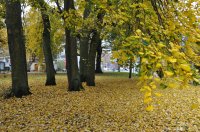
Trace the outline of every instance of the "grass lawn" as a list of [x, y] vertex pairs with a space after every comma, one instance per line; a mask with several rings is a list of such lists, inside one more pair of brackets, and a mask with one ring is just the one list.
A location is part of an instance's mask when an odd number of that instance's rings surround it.
[[[60, 74], [56, 75], [57, 86], [49, 87], [44, 87], [45, 79], [45, 74], [29, 74], [29, 83], [32, 95], [20, 99], [16, 98], [6, 99], [0, 99], [0, 131], [60, 131], [91, 131], [121, 131], [136, 132], [143, 131], [152, 132], [185, 131], [200, 132], [200, 108], [198, 100], [200, 96], [200, 87], [192, 87], [181, 90], [179, 89], [157, 89], [163, 96], [154, 100], [155, 108], [153, 112], [146, 112], [143, 102], [143, 96], [136, 84], [138, 79], [128, 79], [128, 73], [106, 73], [97, 75], [96, 80], [96, 87], [88, 87], [83, 84], [86, 90], [79, 92], [67, 92], [66, 74]], [[4, 76], [0, 74], [0, 93], [11, 85], [9, 75]]]

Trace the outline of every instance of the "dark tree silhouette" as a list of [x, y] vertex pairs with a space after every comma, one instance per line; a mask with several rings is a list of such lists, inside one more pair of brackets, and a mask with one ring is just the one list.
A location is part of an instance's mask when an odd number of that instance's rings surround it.
[[29, 90], [27, 74], [27, 68], [26, 59], [25, 46], [23, 34], [23, 30], [21, 16], [21, 5], [20, 0], [10, 1], [11, 0], [6, 0], [6, 24], [7, 28], [8, 40], [9, 51], [11, 59], [12, 75], [12, 87], [11, 92], [14, 96], [18, 97], [22, 97], [22, 96], [31, 94]]

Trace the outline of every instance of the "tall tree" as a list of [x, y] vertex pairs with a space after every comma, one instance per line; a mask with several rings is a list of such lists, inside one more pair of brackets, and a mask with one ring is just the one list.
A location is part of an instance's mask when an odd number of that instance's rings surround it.
[[[80, 76], [81, 82], [85, 82], [86, 80], [87, 75], [88, 55], [88, 51], [90, 36], [89, 32], [87, 28], [87, 24], [86, 26], [83, 26], [82, 36], [80, 40]], [[87, 0], [85, 6], [84, 12], [83, 14], [83, 18], [85, 21], [88, 17], [91, 11], [91, 1], [89, 0]]]
[[[95, 61], [97, 48], [100, 46], [99, 52], [97, 60], [99, 62], [99, 57], [101, 57], [101, 45], [100, 32], [101, 31], [97, 30], [101, 28], [101, 25], [104, 14], [103, 10], [100, 7], [99, 9], [99, 5], [91, 2], [91, 0], [87, 0], [85, 5], [84, 16], [84, 20], [90, 19], [89, 18], [90, 15], [93, 16], [93, 22], [95, 26], [91, 27], [88, 29], [84, 27], [83, 28], [83, 37], [80, 39], [82, 40], [80, 46], [80, 57], [81, 55], [80, 63], [81, 82], [86, 82], [88, 86], [95, 86]], [[93, 13], [92, 8], [95, 7], [96, 12], [94, 12]], [[99, 65], [100, 63], [97, 63], [97, 67], [99, 68]], [[88, 22], [86, 25], [89, 24]], [[98, 12], [97, 13], [97, 14], [94, 13]], [[97, 9], [96, 7], [97, 5]]]
[[91, 41], [87, 44], [89, 44], [88, 56], [87, 69], [86, 84], [89, 86], [95, 86], [95, 63], [96, 51], [99, 33], [97, 30], [93, 30], [92, 32], [92, 36]]
[[39, 0], [38, 3], [39, 4], [42, 17], [43, 23], [43, 50], [45, 59], [46, 69], [46, 82], [45, 84], [46, 86], [51, 85], [56, 85], [55, 76], [55, 71], [53, 61], [51, 46], [51, 26], [49, 18], [49, 15], [47, 13], [47, 7], [46, 7], [47, 5], [44, 0]]
[[12, 87], [11, 92], [14, 96], [18, 97], [22, 97], [23, 95], [27, 95], [31, 94], [29, 90], [27, 74], [27, 68], [26, 59], [25, 46], [23, 38], [23, 30], [21, 16], [21, 5], [20, 0], [10, 1], [11, 0], [6, 0], [6, 22], [8, 38], [8, 42], [10, 55], [11, 59], [12, 71]]
[[[35, 58], [39, 59], [39, 62], [42, 62], [44, 57], [42, 45], [43, 27], [42, 18], [41, 13], [34, 8], [31, 8], [27, 13], [25, 17], [25, 19], [26, 23], [24, 28], [25, 32], [25, 36], [26, 40], [25, 43], [26, 45], [27, 57], [31, 58]], [[34, 63], [34, 61], [37, 59], [32, 59]]]
[[[66, 40], [65, 51], [67, 63], [67, 73], [68, 77], [69, 91], [79, 91], [83, 88], [82, 87], [81, 83], [78, 69], [77, 54], [77, 42], [76, 37], [68, 26], [67, 28], [66, 26], [65, 31]], [[75, 10], [74, 3], [74, 1], [72, 0], [64, 0], [64, 9], [68, 14], [70, 10]]]

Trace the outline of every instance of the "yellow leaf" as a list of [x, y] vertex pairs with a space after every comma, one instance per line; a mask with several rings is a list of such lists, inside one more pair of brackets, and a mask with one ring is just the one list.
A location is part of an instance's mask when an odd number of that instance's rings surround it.
[[156, 85], [151, 85], [152, 90], [153, 89], [156, 89]]
[[114, 58], [119, 58], [119, 53], [117, 51], [113, 51], [112, 56]]
[[144, 55], [144, 53], [143, 52], [139, 52], [138, 51], [139, 55]]
[[189, 65], [185, 64], [181, 64], [180, 67], [182, 69], [185, 71], [189, 72], [191, 69]]
[[163, 95], [160, 93], [154, 93], [157, 97], [161, 97]]
[[160, 68], [162, 65], [159, 63], [157, 63], [156, 66], [156, 68]]
[[145, 98], [144, 101], [145, 104], [147, 104], [151, 102], [152, 100], [152, 98]]
[[151, 91], [151, 88], [148, 86], [144, 86], [144, 90], [145, 89], [149, 91]]
[[154, 78], [155, 82], [160, 82], [162, 80], [159, 78]]
[[146, 92], [148, 93], [145, 93], [144, 97], [146, 98], [151, 96], [151, 92]]
[[193, 79], [195, 82], [200, 83], [200, 80], [199, 79], [193, 78]]
[[169, 77], [173, 76], [175, 74], [173, 72], [169, 71], [164, 71], [165, 75]]
[[141, 35], [142, 33], [140, 29], [137, 29], [136, 32], [138, 35]]
[[173, 83], [169, 83], [167, 86], [170, 88], [177, 88], [178, 86], [178, 84]]
[[175, 59], [171, 57], [169, 57], [168, 60], [169, 62], [173, 63], [177, 62], [177, 59]]
[[153, 111], [153, 107], [154, 106], [150, 105], [146, 108], [146, 111], [151, 112], [149, 111]]
[[158, 47], [162, 48], [165, 47], [166, 47], [161, 41], [159, 44], [158, 42]]
[[191, 107], [192, 111], [194, 109], [197, 109], [198, 108], [198, 104], [192, 104]]
[[148, 86], [144, 86], [139, 90], [142, 92], [147, 91], [151, 92], [151, 88]]
[[146, 58], [142, 58], [142, 61], [140, 62], [144, 63], [148, 63], [148, 60]]

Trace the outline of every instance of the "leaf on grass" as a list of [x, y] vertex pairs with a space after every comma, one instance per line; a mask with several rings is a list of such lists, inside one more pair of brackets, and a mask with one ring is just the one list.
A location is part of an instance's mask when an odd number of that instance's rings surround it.
[[163, 95], [160, 93], [154, 93], [157, 97], [161, 97]]
[[145, 93], [144, 97], [146, 98], [151, 96], [151, 92], [146, 92], [148, 93]]
[[150, 106], [146, 107], [146, 111], [151, 112], [149, 111], [153, 111], [153, 106], [152, 105], [148, 105]]
[[192, 110], [197, 109], [199, 105], [197, 104], [192, 104], [191, 107]]
[[144, 101], [145, 104], [147, 104], [151, 102], [152, 102], [152, 98], [148, 97], [150, 98], [145, 98]]

